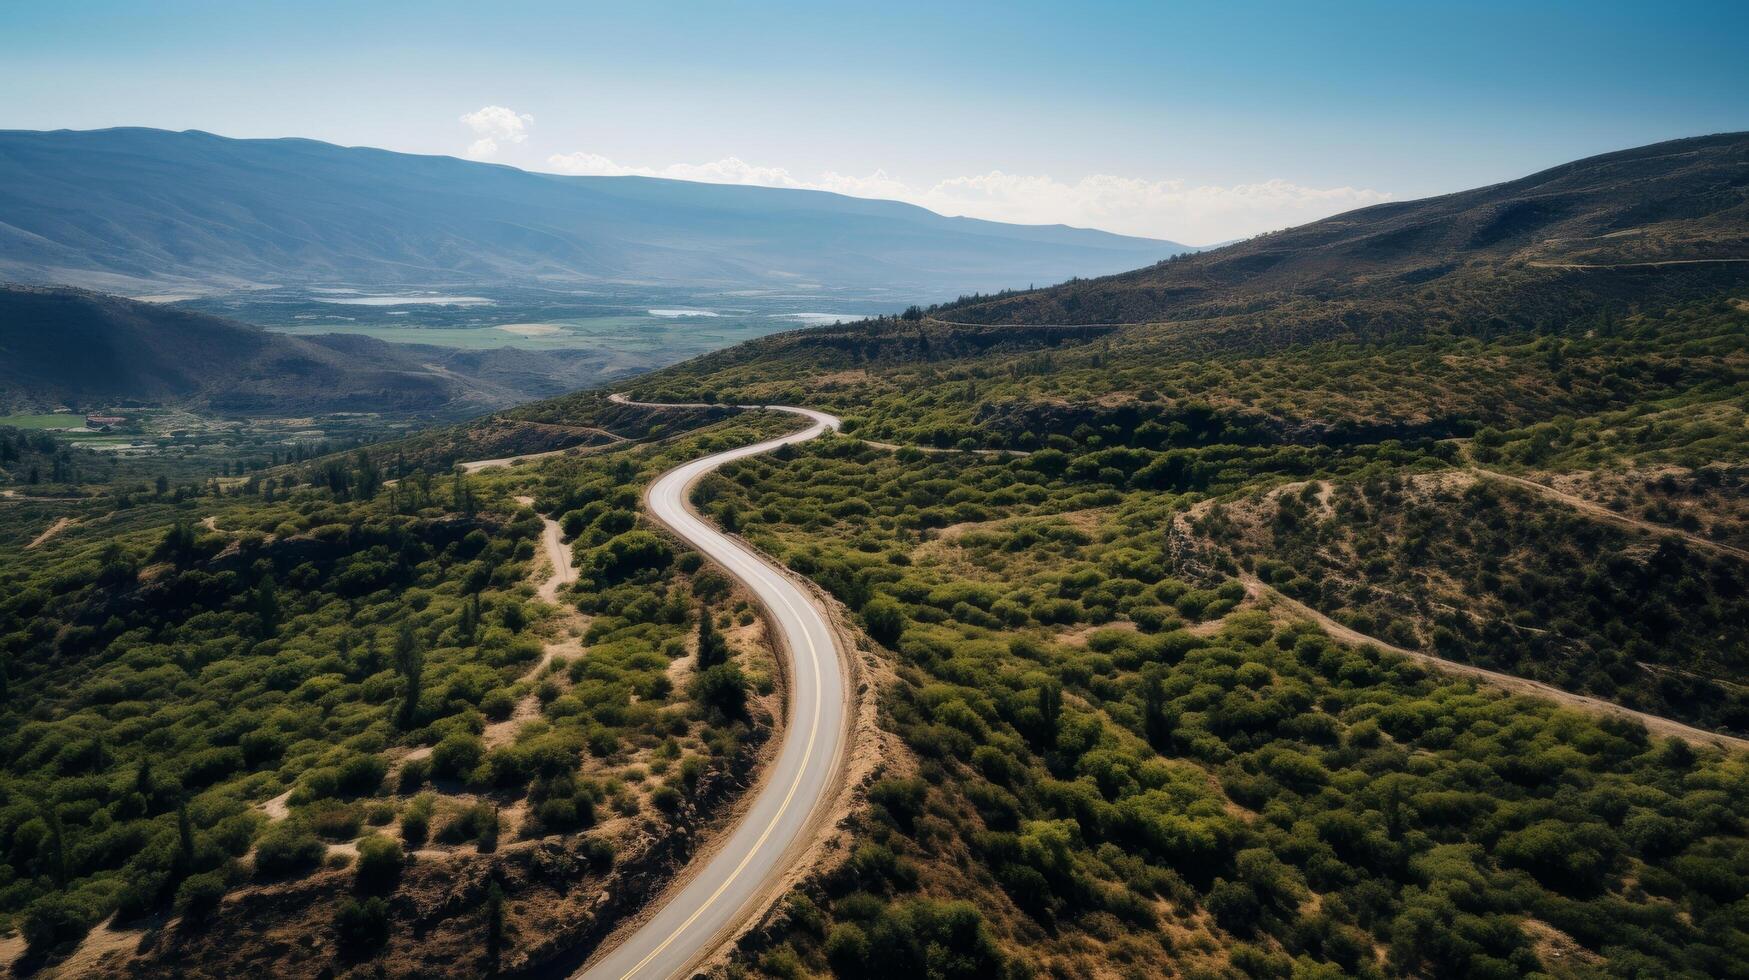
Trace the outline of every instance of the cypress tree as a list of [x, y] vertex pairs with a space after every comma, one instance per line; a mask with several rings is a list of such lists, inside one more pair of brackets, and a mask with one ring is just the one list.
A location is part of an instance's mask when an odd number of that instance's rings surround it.
[[728, 648], [726, 640], [716, 632], [713, 611], [708, 606], [701, 609], [699, 617], [697, 639], [697, 667], [700, 672], [728, 661]]
[[195, 844], [192, 824], [186, 800], [179, 802], [177, 816], [178, 842], [173, 864], [174, 873], [179, 877], [184, 877], [192, 873], [195, 854]]
[[397, 638], [394, 655], [396, 669], [402, 674], [404, 681], [404, 696], [397, 715], [397, 724], [403, 731], [412, 728], [417, 717], [418, 703], [422, 693], [422, 678], [424, 666], [423, 651], [410, 625], [403, 624]]
[[487, 928], [486, 949], [489, 970], [493, 975], [498, 972], [502, 949], [504, 928], [504, 894], [499, 884], [495, 879], [489, 886], [486, 907]]
[[64, 887], [67, 881], [67, 868], [64, 827], [57, 806], [51, 805], [47, 807], [50, 836], [48, 841], [47, 868], [49, 875], [58, 887]]
[[253, 600], [254, 610], [259, 620], [262, 636], [274, 636], [279, 624], [281, 612], [274, 582], [271, 576], [264, 576], [258, 583]]

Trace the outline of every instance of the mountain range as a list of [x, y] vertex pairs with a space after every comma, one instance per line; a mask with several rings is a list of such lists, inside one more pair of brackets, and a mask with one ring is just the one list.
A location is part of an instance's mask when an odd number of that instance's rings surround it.
[[1727, 133], [1675, 140], [1581, 159], [1509, 182], [1430, 198], [1377, 205], [1112, 276], [953, 304], [939, 311], [944, 319], [980, 323], [1116, 323], [1236, 319], [1240, 328], [1255, 330], [1263, 307], [1277, 314], [1294, 308], [1349, 329], [1366, 320], [1386, 329], [1424, 322], [1431, 316], [1547, 318], [1600, 302], [1628, 303], [1693, 294], [1743, 280], [1749, 267], [1749, 133]]
[[509, 348], [478, 350], [386, 342], [348, 334], [291, 336], [211, 315], [71, 288], [0, 286], [0, 408], [41, 409], [62, 405], [84, 408], [162, 403], [231, 415], [290, 415], [331, 412], [383, 412], [404, 415], [465, 415], [598, 383], [618, 370], [612, 354], [588, 350], [532, 351]]
[[139, 294], [174, 289], [346, 283], [378, 286], [475, 283], [676, 285], [774, 289], [857, 288], [918, 300], [1117, 272], [1187, 250], [1180, 244], [1062, 226], [1026, 226], [944, 216], [912, 205], [814, 191], [706, 184], [639, 177], [557, 176], [456, 159], [341, 146], [305, 139], [230, 139], [202, 132], [122, 128], [94, 131], [0, 131], [0, 278]]

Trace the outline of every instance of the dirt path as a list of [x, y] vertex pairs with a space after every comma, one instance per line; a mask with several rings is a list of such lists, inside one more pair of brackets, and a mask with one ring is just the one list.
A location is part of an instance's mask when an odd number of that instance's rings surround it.
[[1651, 268], [1686, 265], [1732, 263], [1749, 262], [1749, 258], [1700, 258], [1696, 259], [1682, 259], [1603, 264], [1565, 263], [1541, 261], [1528, 261], [1528, 265], [1533, 267], [1569, 270], [1599, 270], [1633, 268]]
[[604, 438], [607, 442], [588, 445], [571, 446], [553, 450], [498, 458], [463, 462], [459, 464], [465, 473], [472, 474], [484, 469], [511, 465], [520, 462], [549, 458], [567, 454], [591, 452], [612, 447], [632, 441], [625, 437], [598, 427], [572, 426], [514, 420], [515, 425], [568, 434], [581, 434]]
[[72, 502], [88, 500], [92, 498], [72, 496], [33, 496], [22, 494], [15, 490], [0, 490], [0, 502], [13, 503], [58, 502]]
[[1682, 530], [1617, 512], [1595, 502], [1528, 479], [1472, 465], [1471, 470], [1478, 475], [1524, 488], [1598, 519], [1655, 535], [1675, 536], [1696, 547], [1749, 562], [1749, 551], [1719, 542]]
[[1607, 701], [1578, 694], [1527, 678], [1451, 661], [1426, 653], [1397, 646], [1359, 632], [1294, 599], [1283, 594], [1248, 573], [1240, 576], [1247, 592], [1260, 606], [1276, 606], [1294, 617], [1310, 620], [1338, 641], [1355, 646], [1372, 646], [1412, 660], [1444, 673], [1468, 678], [1513, 693], [1553, 700], [1559, 704], [1596, 714], [1631, 718], [1641, 723], [1654, 735], [1676, 737], [1697, 745], [1741, 750], [1749, 749], [1749, 740], [1695, 728], [1667, 718], [1627, 708]]
[[75, 523], [74, 518], [62, 517], [55, 522], [37, 536], [25, 546], [26, 550], [35, 549], [48, 541]]
[[[550, 664], [566, 662], [584, 654], [582, 638], [590, 621], [568, 603], [559, 602], [557, 595], [560, 587], [578, 580], [578, 571], [571, 563], [571, 550], [562, 541], [562, 530], [557, 522], [542, 515], [543, 527], [542, 543], [549, 571], [537, 586], [537, 593], [542, 599], [559, 607], [558, 621], [562, 632], [558, 638], [544, 644], [542, 656], [523, 676], [522, 681], [531, 681], [540, 677]], [[539, 715], [540, 703], [537, 691], [530, 691], [517, 704], [509, 718], [486, 725], [481, 738], [488, 749], [511, 743], [521, 726]], [[532, 507], [535, 501], [526, 495], [513, 498], [521, 505]]]
[[974, 448], [969, 450], [955, 447], [941, 447], [899, 444], [865, 439], [858, 440], [869, 446], [889, 451], [897, 451], [911, 449], [926, 453], [938, 454], [945, 453], [969, 453], [978, 455], [1023, 457], [1030, 455], [1030, 451], [1005, 449]]
[[293, 791], [289, 789], [279, 795], [264, 802], [260, 805], [261, 812], [273, 821], [284, 820], [289, 814], [289, 799]]
[[511, 465], [518, 462], [548, 458], [597, 447], [567, 447], [560, 449], [529, 454], [466, 462], [459, 464], [465, 473], [472, 474], [484, 469]]
[[499, 419], [498, 421], [526, 428], [568, 434], [578, 434], [595, 436], [607, 439], [610, 443], [627, 442], [628, 438], [603, 428], [592, 426], [582, 426], [524, 420]]
[[[541, 519], [543, 523], [542, 548], [551, 571], [549, 575], [537, 588], [538, 596], [545, 601], [556, 604], [559, 588], [578, 581], [579, 573], [573, 563], [571, 549], [564, 544], [562, 528], [556, 521], [542, 514]], [[524, 506], [533, 507], [535, 500], [526, 496], [519, 496], [513, 499]]]

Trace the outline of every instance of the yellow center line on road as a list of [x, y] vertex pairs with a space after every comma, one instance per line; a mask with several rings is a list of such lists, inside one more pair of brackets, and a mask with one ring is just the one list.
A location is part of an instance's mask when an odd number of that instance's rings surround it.
[[[691, 915], [641, 961], [622, 976], [621, 980], [629, 980], [677, 939], [706, 911], [711, 908], [762, 848], [787, 811], [804, 777], [815, 746], [820, 710], [820, 699], [816, 697], [811, 728], [800, 767], [778, 811], [763, 830], [758, 840], [724, 881]], [[817, 653], [810, 637], [808, 644], [811, 659], [817, 671], [818, 667]], [[793, 613], [793, 609], [786, 600], [785, 605]]]
[[[784, 798], [757, 840], [733, 870], [702, 904], [641, 960], [621, 976], [620, 980], [630, 980], [659, 956], [695, 923], [707, 911], [711, 909], [762, 849], [787, 812], [808, 772], [808, 765], [816, 747], [823, 696], [817, 692], [814, 701], [812, 717], [803, 756]], [[793, 622], [804, 623], [802, 635], [816, 681], [820, 674], [818, 650], [811, 633], [781, 586], [774, 592], [774, 599], [783, 606]], [[728, 553], [734, 560], [725, 564], [735, 565], [749, 583], [760, 574], [770, 574], [771, 570], [750, 553], [731, 542]], [[705, 528], [707, 533], [720, 533], [686, 510], [682, 501], [681, 512]]]

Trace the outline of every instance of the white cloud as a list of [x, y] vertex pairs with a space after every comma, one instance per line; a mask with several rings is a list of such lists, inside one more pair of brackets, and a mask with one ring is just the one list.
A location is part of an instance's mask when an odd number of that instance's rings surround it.
[[468, 156], [478, 159], [490, 158], [496, 155], [501, 143], [519, 144], [526, 140], [534, 119], [532, 115], [518, 112], [502, 106], [488, 105], [476, 111], [462, 115], [460, 121], [472, 130], [477, 138], [467, 149]]
[[612, 176], [635, 175], [713, 183], [813, 189], [814, 185], [796, 178], [783, 168], [760, 167], [749, 164], [735, 156], [704, 164], [673, 164], [660, 168], [623, 166], [602, 155], [584, 152], [567, 154], [553, 154], [548, 159], [549, 166], [561, 173], [581, 175]]
[[600, 154], [581, 152], [549, 156], [547, 165], [557, 172], [584, 175], [637, 175], [706, 182], [831, 191], [857, 197], [895, 199], [924, 206], [941, 213], [1028, 224], [1065, 224], [1204, 245], [1298, 224], [1390, 199], [1389, 193], [1350, 187], [1314, 188], [1278, 179], [1258, 183], [1227, 185], [1190, 185], [1177, 180], [1155, 181], [1096, 173], [1071, 183], [1046, 176], [1011, 174], [1000, 171], [943, 180], [926, 187], [912, 186], [879, 170], [865, 177], [828, 172], [809, 180], [782, 168], [757, 166], [733, 156], [704, 164], [673, 164], [657, 168], [621, 165]]

